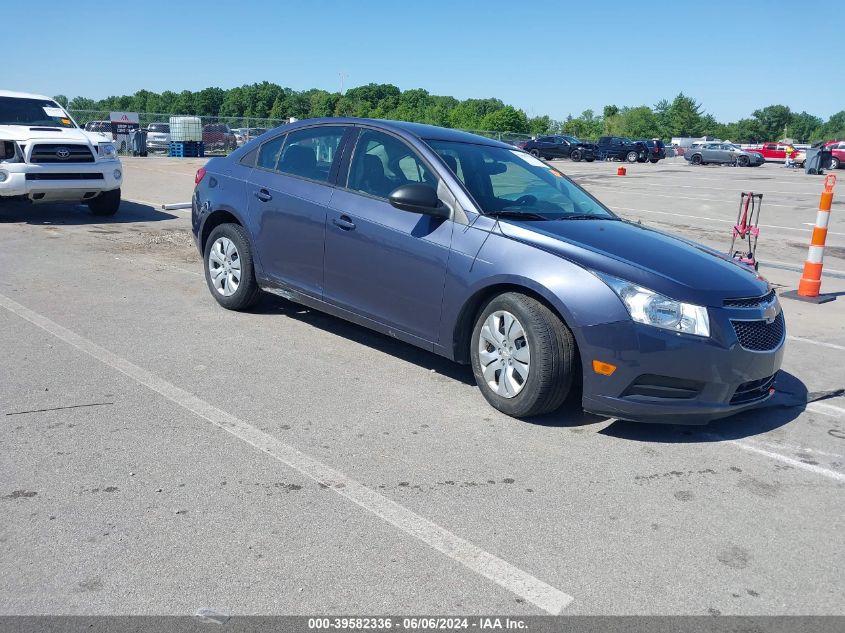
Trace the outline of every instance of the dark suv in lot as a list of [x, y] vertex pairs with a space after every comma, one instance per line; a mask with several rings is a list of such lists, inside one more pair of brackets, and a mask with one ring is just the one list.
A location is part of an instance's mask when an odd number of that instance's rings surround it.
[[634, 141], [625, 137], [613, 136], [603, 136], [598, 141], [596, 151], [596, 157], [601, 160], [608, 159], [613, 159], [624, 160], [628, 162], [644, 162], [649, 159], [650, 154], [650, 150], [645, 141]]
[[595, 158], [595, 145], [571, 136], [554, 135], [538, 137], [518, 146], [533, 155], [544, 159], [561, 158], [568, 158], [577, 162], [583, 159], [591, 163]]

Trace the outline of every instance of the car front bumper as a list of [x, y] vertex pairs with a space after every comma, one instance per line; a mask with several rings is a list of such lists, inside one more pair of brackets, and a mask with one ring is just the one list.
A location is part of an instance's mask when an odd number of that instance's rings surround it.
[[[629, 321], [597, 325], [582, 329], [580, 344], [584, 370], [583, 408], [590, 412], [627, 421], [675, 424], [702, 424], [759, 406], [772, 396], [775, 378], [783, 360], [785, 331], [773, 350], [753, 351], [741, 347], [730, 319], [748, 316], [735, 311], [732, 316], [721, 315], [715, 320], [711, 314], [711, 337], [705, 338], [681, 334]], [[609, 376], [596, 374], [592, 368], [592, 360], [614, 364], [617, 369]]]
[[102, 192], [116, 189], [121, 186], [123, 177], [123, 168], [120, 160], [99, 160], [93, 163], [34, 164], [28, 163], [0, 163], [0, 197], [26, 197], [35, 202], [77, 201], [91, 198]]

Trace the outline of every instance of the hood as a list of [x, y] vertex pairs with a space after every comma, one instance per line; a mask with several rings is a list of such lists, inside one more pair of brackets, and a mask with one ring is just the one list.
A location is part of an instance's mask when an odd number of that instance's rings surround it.
[[0, 139], [27, 142], [37, 140], [56, 142], [78, 142], [88, 143], [95, 146], [100, 142], [111, 141], [110, 137], [98, 133], [88, 132], [78, 128], [57, 128], [11, 125], [0, 125]]
[[768, 282], [751, 269], [705, 246], [669, 235], [651, 228], [625, 221], [584, 220], [520, 221], [502, 218], [498, 224], [501, 233], [507, 237], [543, 248], [593, 271], [605, 273], [632, 282], [680, 301], [716, 307], [721, 306], [726, 298], [754, 297], [764, 295], [769, 289]]

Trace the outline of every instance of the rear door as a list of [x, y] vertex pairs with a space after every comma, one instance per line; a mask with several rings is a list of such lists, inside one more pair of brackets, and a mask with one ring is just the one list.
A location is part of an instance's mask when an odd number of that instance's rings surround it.
[[262, 144], [247, 189], [251, 215], [254, 219], [256, 251], [262, 267], [267, 275], [279, 286], [299, 291], [318, 298], [323, 295], [323, 254], [327, 213], [334, 189], [329, 183], [339, 162], [341, 140], [348, 127], [332, 125], [300, 129], [272, 138]]
[[424, 183], [438, 190], [439, 178], [431, 166], [401, 139], [381, 130], [362, 127], [350, 162], [347, 179], [342, 179], [331, 200], [326, 231], [325, 266], [325, 300], [354, 313], [429, 342], [437, 342], [444, 284], [454, 222], [394, 208], [388, 201], [389, 194], [398, 186], [408, 183]]

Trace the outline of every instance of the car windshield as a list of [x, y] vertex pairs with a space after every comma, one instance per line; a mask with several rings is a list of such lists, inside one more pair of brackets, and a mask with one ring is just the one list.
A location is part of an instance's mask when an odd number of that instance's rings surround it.
[[65, 111], [52, 100], [10, 97], [0, 97], [0, 125], [47, 126], [51, 127], [74, 128], [74, 124]]
[[523, 151], [499, 147], [458, 142], [431, 140], [427, 143], [438, 153], [463, 184], [485, 214], [505, 214], [537, 220], [577, 219], [618, 219], [613, 213], [559, 171]]
[[161, 123], [150, 123], [148, 130], [151, 132], [170, 133], [169, 124]]

